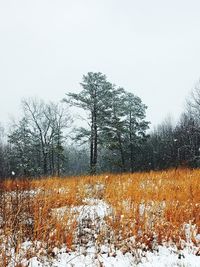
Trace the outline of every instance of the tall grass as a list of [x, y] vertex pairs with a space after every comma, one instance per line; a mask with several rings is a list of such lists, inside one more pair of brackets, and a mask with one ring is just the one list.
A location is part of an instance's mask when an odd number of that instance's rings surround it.
[[[147, 249], [155, 249], [155, 244], [168, 244], [172, 243], [181, 249], [187, 243], [191, 242], [198, 246], [199, 242], [196, 238], [200, 228], [200, 170], [177, 169], [160, 172], [137, 173], [131, 174], [108, 174], [104, 175], [67, 178], [44, 178], [32, 180], [27, 179], [19, 180], [8, 180], [0, 182], [0, 236], [1, 266], [6, 266], [11, 259], [17, 262], [16, 256], [21, 248], [21, 244], [28, 240], [36, 245], [26, 252], [26, 258], [31, 257], [43, 246], [47, 249], [42, 251], [52, 251], [53, 247], [65, 244], [69, 250], [75, 249], [75, 242], [77, 226], [77, 221], [68, 213], [61, 216], [56, 216], [55, 210], [62, 207], [66, 207], [70, 208], [76, 206], [84, 205], [83, 200], [88, 198], [101, 199], [110, 205], [112, 211], [105, 219], [107, 228], [103, 229], [96, 238], [99, 243], [105, 242], [105, 239], [119, 248], [127, 247], [124, 251], [133, 249], [144, 244]], [[134, 242], [127, 246], [129, 237], [134, 237]]]

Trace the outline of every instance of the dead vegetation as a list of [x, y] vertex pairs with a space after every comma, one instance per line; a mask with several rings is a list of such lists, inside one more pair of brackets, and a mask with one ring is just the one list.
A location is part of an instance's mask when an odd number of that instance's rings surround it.
[[[181, 169], [158, 172], [112, 175], [89, 176], [77, 178], [48, 178], [33, 180], [7, 180], [0, 183], [0, 236], [1, 266], [8, 266], [9, 261], [19, 262], [18, 255], [24, 241], [32, 241], [32, 246], [24, 252], [27, 259], [39, 253], [39, 255], [47, 254], [53, 257], [53, 248], [65, 246], [68, 251], [75, 250], [81, 246], [87, 246], [91, 240], [99, 252], [102, 244], [108, 244], [110, 255], [115, 255], [115, 250], [119, 249], [124, 253], [129, 252], [137, 254], [137, 249], [148, 250], [156, 250], [158, 245], [175, 245], [179, 249], [183, 249], [187, 244], [192, 244], [198, 248], [200, 244], [199, 236], [200, 226], [200, 170]], [[103, 219], [98, 214], [92, 219], [88, 217], [77, 220], [81, 209], [70, 212], [73, 208], [84, 207], [88, 200], [101, 201], [109, 205], [110, 209]], [[56, 211], [65, 208], [61, 216], [56, 216]]]

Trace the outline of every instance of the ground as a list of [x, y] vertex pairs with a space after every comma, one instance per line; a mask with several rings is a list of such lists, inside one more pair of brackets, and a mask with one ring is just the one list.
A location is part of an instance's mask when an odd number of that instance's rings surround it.
[[112, 175], [110, 174], [90, 177], [50, 178], [11, 180], [1, 181], [0, 238], [0, 256], [1, 266], [15, 267], [28, 266], [36, 267], [43, 266], [72, 266], [76, 267], [89, 266], [109, 267], [134, 266], [145, 267], [200, 266], [200, 170], [181, 169], [158, 172]]

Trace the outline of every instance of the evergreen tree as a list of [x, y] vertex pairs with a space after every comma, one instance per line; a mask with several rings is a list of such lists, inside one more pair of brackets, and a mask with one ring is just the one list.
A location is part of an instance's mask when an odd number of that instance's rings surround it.
[[83, 76], [83, 80], [81, 84], [83, 90], [79, 93], [68, 93], [64, 101], [69, 103], [74, 106], [84, 109], [88, 115], [87, 120], [89, 125], [89, 129], [82, 127], [78, 129], [78, 133], [77, 138], [82, 139], [86, 138], [90, 144], [90, 170], [91, 174], [96, 174], [97, 170], [98, 154], [98, 147], [100, 139], [99, 136], [101, 133], [104, 122], [109, 113], [109, 106], [110, 98], [112, 94], [112, 85], [107, 81], [106, 76], [99, 72], [97, 73], [89, 72], [88, 74]]

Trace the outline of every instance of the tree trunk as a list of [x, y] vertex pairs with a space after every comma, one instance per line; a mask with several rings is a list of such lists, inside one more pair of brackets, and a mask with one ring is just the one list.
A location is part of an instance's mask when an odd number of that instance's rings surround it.
[[60, 150], [61, 147], [60, 142], [60, 135], [58, 136], [57, 151], [57, 175], [59, 178], [60, 174], [61, 170], [59, 169], [61, 169], [61, 165]]
[[54, 154], [54, 146], [52, 145], [51, 159], [51, 163], [52, 169], [51, 174], [54, 175], [55, 173], [55, 161], [54, 157], [55, 159]]
[[97, 88], [95, 88], [94, 93], [92, 97], [93, 97], [93, 104], [92, 117], [91, 132], [91, 136], [90, 153], [90, 171], [92, 175], [95, 175], [96, 173], [97, 160], [98, 154], [97, 148], [98, 144], [97, 125], [97, 105], [96, 101], [97, 95]]
[[94, 123], [93, 112], [92, 114], [91, 129], [90, 144], [90, 173], [93, 174], [94, 162]]
[[47, 153], [45, 153], [47, 152], [43, 153], [43, 170], [45, 177], [47, 174]]
[[97, 160], [98, 152], [97, 147], [98, 141], [97, 126], [97, 120], [96, 111], [95, 109], [94, 116], [94, 159], [93, 157], [94, 161], [94, 174], [96, 174]]
[[131, 140], [130, 147], [130, 157], [131, 171], [133, 174], [134, 170], [134, 163], [133, 160], [134, 162], [133, 149], [133, 145]]
[[121, 168], [124, 173], [126, 171], [125, 164], [125, 159], [124, 152], [122, 144], [122, 142], [121, 138], [120, 133], [117, 133], [118, 137], [119, 146], [121, 157], [121, 164], [122, 164]]
[[130, 110], [129, 119], [129, 134], [130, 150], [130, 163], [131, 171], [133, 174], [134, 170], [133, 161], [134, 160], [133, 153], [133, 142], [132, 138], [133, 140], [132, 135], [132, 115]]

